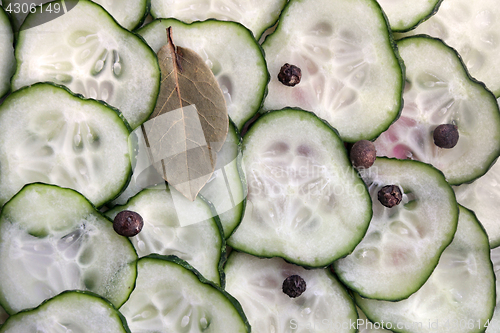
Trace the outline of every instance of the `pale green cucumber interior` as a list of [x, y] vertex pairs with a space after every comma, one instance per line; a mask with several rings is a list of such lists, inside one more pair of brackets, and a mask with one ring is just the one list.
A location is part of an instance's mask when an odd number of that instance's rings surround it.
[[439, 4], [443, 1], [441, 0], [385, 0], [378, 0], [378, 1], [388, 18], [392, 31], [407, 31], [412, 29], [420, 23], [434, 14], [438, 10]]

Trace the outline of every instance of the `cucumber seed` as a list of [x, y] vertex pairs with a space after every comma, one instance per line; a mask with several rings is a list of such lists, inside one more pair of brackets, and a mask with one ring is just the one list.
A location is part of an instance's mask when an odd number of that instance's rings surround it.
[[360, 140], [355, 143], [352, 147], [350, 151], [350, 158], [352, 163], [354, 167], [359, 168], [368, 168], [372, 166], [375, 161], [376, 157], [376, 150], [375, 145], [371, 142], [367, 140]]
[[283, 283], [282, 287], [282, 291], [291, 298], [295, 298], [300, 296], [306, 289], [306, 283], [304, 279], [298, 275], [291, 275], [286, 278]]
[[113, 227], [116, 233], [122, 236], [128, 237], [132, 237], [138, 234], [142, 230], [143, 226], [143, 220], [141, 216], [137, 213], [132, 211], [124, 210], [117, 214], [114, 219], [113, 223]]
[[281, 69], [278, 75], [278, 80], [284, 85], [292, 87], [300, 83], [301, 77], [301, 70], [299, 67], [285, 63], [281, 68]]
[[452, 148], [457, 144], [459, 137], [458, 126], [451, 124], [442, 124], [437, 126], [433, 133], [433, 137], [435, 145], [441, 148], [447, 149]]
[[402, 200], [402, 193], [398, 185], [386, 185], [379, 190], [378, 195], [378, 199], [382, 205], [386, 207], [391, 208], [399, 204]]

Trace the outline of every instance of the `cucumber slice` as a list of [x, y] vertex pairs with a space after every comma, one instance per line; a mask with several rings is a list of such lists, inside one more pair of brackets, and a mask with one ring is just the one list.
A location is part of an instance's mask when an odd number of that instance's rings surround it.
[[137, 256], [132, 245], [128, 239], [115, 233], [111, 222], [99, 212], [80, 194], [72, 190], [44, 184], [30, 184], [25, 187], [11, 200], [4, 207], [0, 216], [0, 268], [0, 302], [9, 314], [37, 306], [46, 299], [52, 297], [65, 290], [77, 289], [88, 290], [105, 297], [117, 307], [124, 303], [133, 288], [136, 275], [135, 261]]
[[226, 100], [228, 113], [239, 129], [258, 111], [262, 104], [269, 78], [263, 53], [257, 42], [249, 31], [239, 24], [232, 22], [225, 22], [212, 20], [185, 24], [174, 19], [155, 20], [137, 31], [157, 53], [163, 45], [167, 44], [166, 28], [172, 26], [174, 43], [178, 46], [192, 49], [205, 59], [219, 83]]
[[99, 4], [112, 15], [115, 20], [121, 25], [125, 28], [131, 31], [139, 27], [144, 21], [146, 17], [149, 13], [150, 5], [150, 0], [91, 0], [94, 2]]
[[500, 332], [500, 247], [495, 247], [490, 250], [490, 254], [491, 260], [493, 264], [493, 268], [495, 273], [496, 283], [496, 303], [493, 315], [487, 326], [486, 333], [493, 333]]
[[[401, 117], [374, 142], [377, 150], [377, 155], [404, 159], [409, 158], [426, 162], [431, 164], [443, 172], [449, 183], [455, 185], [474, 180], [484, 174], [500, 153], [500, 114], [498, 104], [492, 93], [481, 84], [471, 78], [468, 74], [456, 51], [445, 45], [442, 41], [425, 36], [416, 36], [397, 41], [400, 53], [406, 64], [407, 86], [404, 94], [405, 104]], [[450, 149], [439, 148], [434, 144], [433, 131], [439, 124], [453, 124], [458, 127], [459, 137], [457, 145]]]
[[10, 80], [15, 70], [16, 61], [14, 55], [14, 38], [9, 18], [6, 13], [2, 7], [0, 7], [0, 98], [8, 92], [10, 88]]
[[129, 333], [124, 317], [106, 300], [96, 295], [87, 292], [73, 291], [69, 291], [60, 294], [48, 300], [35, 309], [30, 310], [19, 313], [11, 317], [0, 329], [1, 333], [57, 332], [100, 333]]
[[[328, 269], [321, 269], [307, 270], [302, 267], [287, 263], [281, 258], [261, 259], [247, 254], [232, 252], [225, 267], [227, 282], [226, 290], [240, 302], [248, 318], [254, 333], [271, 332], [281, 333], [288, 332], [357, 332], [356, 327], [358, 316], [352, 299], [344, 288]], [[291, 298], [281, 290], [285, 279], [292, 275], [298, 275], [306, 282], [306, 289], [299, 297]]]
[[128, 142], [129, 129], [116, 111], [101, 103], [93, 100], [86, 100], [74, 95], [64, 88], [45, 83], [40, 83], [14, 92], [4, 101], [0, 108], [0, 205], [4, 204], [26, 184], [34, 182], [44, 182], [75, 189], [83, 194], [96, 206], [100, 206], [117, 196], [127, 183], [131, 172]]
[[131, 240], [140, 258], [153, 253], [165, 255], [176, 255], [195, 267], [203, 276], [217, 284], [222, 285], [220, 272], [222, 271], [222, 262], [225, 258], [225, 244], [221, 238], [221, 232], [218, 224], [212, 216], [210, 208], [199, 198], [192, 202], [179, 193], [175, 189], [164, 186], [144, 190], [135, 196], [125, 205], [116, 207], [106, 212], [106, 215], [112, 219], [121, 211], [128, 210], [136, 212], [143, 218], [144, 224], [142, 231], [131, 239]]
[[415, 293], [407, 299], [397, 302], [390, 302], [365, 299], [355, 294], [355, 301], [371, 320], [385, 323], [386, 328], [401, 332], [452, 332], [456, 333], [465, 332], [472, 333], [485, 331], [486, 324], [492, 316], [495, 305], [495, 278], [490, 256], [488, 239], [484, 230], [472, 212], [460, 207], [460, 215], [457, 231], [452, 243], [445, 249], [437, 266], [428, 281]]
[[443, 0], [400, 0], [396, 1], [390, 0], [377, 0], [387, 16], [392, 30], [394, 32], [404, 32], [413, 29], [418, 25], [429, 18], [436, 13], [442, 1]]
[[456, 195], [457, 201], [462, 205], [469, 209], [473, 210], [482, 224], [486, 231], [488, 236], [490, 245], [492, 248], [500, 246], [500, 225], [498, 218], [500, 212], [500, 208], [498, 204], [500, 200], [500, 163], [496, 162], [486, 174], [470, 184], [463, 184], [459, 186], [454, 186], [454, 190]]
[[351, 166], [342, 141], [331, 127], [312, 113], [290, 109], [267, 113], [260, 117], [244, 137], [242, 166], [248, 183], [248, 193], [244, 217], [240, 225], [228, 240], [228, 244], [238, 250], [259, 256], [271, 257], [276, 256], [284, 258], [293, 263], [313, 267], [322, 267], [351, 252], [365, 234], [371, 215], [371, 201], [365, 185]]
[[257, 2], [250, 0], [165, 0], [151, 0], [151, 13], [154, 18], [175, 18], [188, 23], [196, 21], [202, 21], [211, 18], [227, 21], [233, 21], [238, 22], [249, 29], [258, 40], [260, 35], [269, 27], [273, 25], [278, 19], [279, 15], [288, 0], [260, 0]]
[[410, 35], [425, 34], [439, 38], [458, 51], [472, 76], [482, 82], [498, 97], [500, 96], [500, 61], [498, 57], [498, 48], [500, 41], [500, 7], [495, 0], [446, 0], [442, 4], [436, 14], [413, 30], [405, 34], [397, 34], [396, 38]]
[[[263, 110], [274, 110], [286, 107], [295, 107], [314, 112], [337, 129], [344, 141], [353, 142], [363, 139], [373, 139], [386, 129], [399, 115], [402, 105], [402, 97], [404, 81], [403, 69], [384, 14], [376, 1], [368, 0], [291, 0], [280, 16], [279, 24], [275, 32], [268, 36], [262, 46], [264, 50], [271, 78], [268, 95], [264, 101]], [[278, 74], [285, 63], [298, 66], [303, 74], [300, 83], [293, 87], [286, 86], [278, 80]]]
[[358, 327], [359, 333], [375, 333], [380, 332], [385, 333], [392, 332], [392, 331], [384, 329], [382, 324], [380, 323], [374, 323], [369, 320], [359, 307], [355, 307], [358, 313], [359, 319], [359, 323]]
[[[114, 20], [101, 6], [86, 0], [64, 0], [67, 7], [70, 3], [74, 8], [56, 19], [29, 29], [20, 31], [16, 47], [17, 70], [12, 80], [12, 89], [16, 90], [23, 86], [42, 81], [51, 81], [66, 86], [76, 93], [82, 94], [86, 97], [102, 100], [119, 109], [127, 120], [132, 128], [136, 128], [149, 117], [155, 106], [160, 84], [160, 73], [156, 55], [141, 38], [118, 25]], [[37, 8], [37, 12], [28, 16], [23, 24], [29, 25], [38, 20], [38, 15], [43, 15], [47, 5]], [[56, 3], [62, 5], [59, 1], [51, 3], [53, 7]], [[71, 2], [77, 1], [76, 5]]]
[[[365, 297], [388, 300], [399, 300], [407, 297], [419, 289], [429, 277], [437, 264], [442, 252], [450, 243], [457, 228], [458, 210], [453, 190], [446, 181], [442, 173], [431, 166], [418, 161], [378, 158], [371, 168], [362, 170], [361, 175], [369, 188], [373, 203], [373, 217], [365, 237], [350, 255], [334, 263], [334, 268], [341, 281], [353, 290]], [[378, 199], [378, 191], [385, 185], [397, 185], [402, 193], [402, 200], [400, 204], [391, 208], [384, 207]]]
[[185, 262], [175, 257], [163, 257], [153, 256], [139, 259], [138, 264], [138, 274], [136, 286], [129, 299], [120, 310], [125, 317], [132, 332], [185, 332], [196, 333], [200, 332], [213, 333], [228, 332], [235, 333], [250, 332], [250, 328], [238, 302], [231, 296], [224, 291], [211, 284]]

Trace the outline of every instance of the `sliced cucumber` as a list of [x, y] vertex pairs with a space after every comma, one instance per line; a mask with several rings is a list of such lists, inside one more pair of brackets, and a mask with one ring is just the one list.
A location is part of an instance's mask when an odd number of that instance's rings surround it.
[[72, 190], [44, 184], [30, 184], [25, 187], [10, 201], [4, 207], [0, 216], [0, 268], [0, 302], [7, 312], [11, 314], [36, 306], [46, 299], [52, 297], [65, 290], [78, 289], [89, 290], [105, 297], [117, 307], [124, 303], [133, 288], [136, 275], [135, 261], [137, 256], [129, 240], [115, 233], [111, 222], [94, 208], [83, 196]]
[[145, 19], [149, 12], [150, 6], [150, 0], [91, 0], [94, 2], [99, 4], [110, 13], [117, 22], [121, 25], [127, 29], [131, 31], [139, 27]]
[[[481, 84], [471, 78], [468, 74], [456, 51], [446, 45], [442, 41], [425, 36], [416, 36], [397, 41], [400, 53], [406, 64], [407, 84], [404, 95], [405, 106], [399, 119], [375, 141], [377, 155], [404, 159], [409, 158], [427, 162], [441, 170], [452, 185], [470, 182], [484, 174], [500, 153], [500, 114], [498, 104], [493, 94]], [[439, 124], [452, 124], [458, 127], [459, 138], [456, 146], [450, 149], [439, 148], [434, 142], [433, 131]]]
[[161, 47], [167, 44], [166, 28], [171, 26], [173, 30], [173, 38], [176, 45], [194, 50], [203, 58], [214, 74], [225, 96], [229, 116], [236, 124], [239, 129], [259, 110], [263, 100], [269, 78], [265, 61], [261, 48], [248, 30], [239, 24], [232, 22], [226, 22], [211, 20], [204, 22], [197, 22], [190, 24], [185, 24], [174, 19], [155, 20], [137, 31], [157, 53]]
[[500, 246], [500, 224], [498, 218], [500, 212], [500, 208], [498, 204], [500, 200], [500, 163], [496, 162], [486, 174], [470, 184], [464, 184], [454, 187], [455, 194], [458, 202], [467, 208], [473, 210], [482, 224], [486, 231], [489, 239], [490, 247], [495, 247]]
[[244, 217], [239, 227], [228, 240], [228, 244], [236, 249], [259, 256], [271, 257], [278, 256], [297, 264], [314, 267], [322, 267], [351, 252], [365, 234], [371, 215], [371, 201], [365, 185], [351, 166], [343, 143], [334, 130], [312, 113], [290, 109], [267, 113], [260, 117], [244, 137], [242, 165], [248, 185], [248, 194]]
[[175, 255], [188, 262], [193, 266], [206, 278], [221, 286], [222, 284], [220, 272], [222, 271], [222, 262], [225, 258], [225, 243], [221, 238], [221, 230], [216, 220], [212, 217], [212, 213], [208, 205], [199, 198], [192, 202], [176, 191], [165, 186], [158, 187], [144, 190], [135, 196], [125, 205], [116, 207], [106, 212], [106, 215], [112, 219], [121, 211], [128, 210], [136, 212], [143, 218], [144, 224], [142, 231], [131, 239], [131, 240], [140, 258], [153, 253], [165, 255]]
[[0, 7], [0, 98], [8, 92], [10, 88], [10, 80], [15, 71], [15, 65], [16, 63], [14, 55], [14, 37], [8, 15], [6, 13], [2, 7]]
[[384, 329], [382, 324], [380, 323], [374, 323], [369, 320], [359, 307], [356, 307], [358, 313], [359, 319], [359, 326], [358, 324], [359, 333], [375, 333], [379, 332], [386, 333], [392, 332], [392, 331]]
[[[70, 5], [75, 7], [58, 18], [41, 25], [20, 31], [16, 47], [17, 70], [12, 80], [12, 90], [40, 81], [50, 81], [65, 85], [76, 93], [81, 93], [86, 97], [102, 100], [119, 109], [133, 129], [145, 121], [154, 109], [159, 89], [160, 73], [156, 55], [141, 38], [118, 25], [114, 20], [101, 6], [86, 0], [65, 0], [66, 6]], [[38, 20], [38, 15], [43, 15], [49, 4], [37, 8], [37, 12], [28, 16], [23, 24], [29, 25]], [[50, 3], [53, 7], [57, 3], [63, 5], [59, 1]]]
[[493, 315], [487, 326], [486, 333], [495, 333], [500, 332], [500, 247], [491, 248], [490, 255], [493, 264], [493, 268], [495, 273], [496, 283], [496, 304]]
[[[368, 0], [291, 0], [280, 16], [279, 24], [275, 32], [268, 36], [262, 46], [264, 50], [271, 78], [268, 95], [264, 102], [264, 110], [274, 110], [286, 107], [295, 107], [314, 112], [337, 129], [344, 141], [353, 142], [363, 139], [373, 139], [386, 129], [398, 116], [402, 106], [402, 96], [404, 81], [403, 69], [384, 14], [376, 1]], [[297, 66], [301, 69], [302, 77], [300, 83], [293, 87], [282, 84], [278, 79], [278, 74], [285, 63]]]
[[407, 35], [426, 34], [442, 39], [449, 45], [458, 51], [472, 76], [482, 82], [498, 97], [500, 96], [500, 61], [498, 57], [498, 48], [500, 41], [500, 7], [495, 0], [446, 0], [442, 4], [436, 14], [413, 30], [406, 34], [396, 35], [397, 39]]
[[35, 309], [30, 310], [19, 313], [11, 317], [7, 321], [0, 329], [0, 333], [16, 333], [47, 332], [110, 333], [129, 333], [124, 317], [106, 300], [94, 294], [86, 292], [73, 291], [69, 291], [60, 294], [48, 300]]
[[44, 182], [75, 189], [83, 194], [96, 206], [100, 206], [117, 196], [127, 183], [131, 172], [128, 142], [129, 129], [116, 111], [104, 104], [93, 100], [86, 100], [74, 95], [64, 88], [45, 83], [40, 83], [14, 92], [4, 101], [0, 108], [0, 206], [6, 202], [26, 184], [34, 182]]
[[396, 0], [398, 1], [390, 0], [377, 0], [383, 9], [388, 18], [392, 31], [399, 32], [407, 31], [413, 29], [418, 25], [436, 13], [442, 0]]
[[132, 332], [185, 332], [196, 333], [200, 332], [213, 333], [228, 332], [235, 333], [250, 332], [250, 328], [239, 303], [231, 296], [224, 291], [210, 284], [185, 262], [175, 257], [147, 257], [138, 260], [138, 274], [136, 286], [129, 299], [120, 309], [125, 317]]
[[[281, 332], [357, 332], [356, 325], [358, 317], [353, 301], [347, 292], [328, 269], [321, 269], [307, 270], [302, 267], [287, 263], [281, 258], [261, 259], [244, 253], [232, 252], [225, 267], [227, 282], [226, 290], [240, 302], [248, 318], [254, 333]], [[282, 288], [284, 280], [291, 275], [299, 275], [306, 282], [306, 289], [301, 295], [295, 298], [291, 298], [283, 292]]]
[[165, 0], [151, 0], [151, 13], [154, 18], [175, 18], [185, 22], [203, 21], [212, 18], [221, 20], [238, 22], [248, 28], [258, 40], [260, 35], [269, 27], [273, 25], [278, 19], [279, 15], [287, 0], [260, 0], [257, 2], [250, 0]]
[[399, 332], [452, 332], [456, 333], [465, 332], [471, 333], [484, 332], [487, 323], [492, 316], [495, 305], [495, 277], [490, 257], [488, 239], [484, 230], [472, 212], [461, 207], [457, 231], [452, 243], [444, 250], [438, 265], [427, 282], [415, 293], [407, 299], [397, 302], [380, 301], [361, 298], [359, 295], [355, 295], [355, 300], [358, 305], [372, 321], [383, 322], [387, 328]]
[[[408, 297], [422, 286], [431, 274], [438, 262], [442, 252], [450, 243], [457, 228], [458, 210], [453, 190], [440, 172], [431, 166], [417, 161], [377, 158], [372, 167], [363, 170], [361, 174], [371, 193], [373, 204], [373, 216], [366, 235], [351, 255], [334, 262], [335, 272], [348, 287], [365, 297], [389, 300], [398, 300]], [[397, 185], [402, 193], [402, 200], [400, 204], [391, 208], [384, 207], [378, 199], [378, 190], [387, 185]]]

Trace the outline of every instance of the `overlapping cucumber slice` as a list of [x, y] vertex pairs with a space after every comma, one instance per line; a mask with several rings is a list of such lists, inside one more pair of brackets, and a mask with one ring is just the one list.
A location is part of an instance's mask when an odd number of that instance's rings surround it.
[[[146, 120], [155, 107], [159, 86], [160, 74], [156, 55], [141, 38], [118, 25], [114, 20], [101, 6], [86, 0], [66, 0], [65, 4], [75, 7], [65, 14], [46, 23], [20, 32], [16, 47], [17, 70], [12, 80], [12, 90], [37, 82], [49, 81], [64, 85], [76, 93], [82, 93], [85, 97], [102, 100], [119, 109], [132, 127], [136, 127]], [[43, 15], [47, 5], [38, 8], [36, 13], [28, 15], [24, 24], [31, 24], [39, 19], [38, 15]], [[57, 2], [52, 2], [52, 7]]]
[[[376, 1], [366, 0], [349, 1], [311, 0], [300, 1], [292, 0], [283, 11], [276, 31], [267, 37], [263, 45], [270, 74], [269, 92], [263, 106], [265, 110], [274, 110], [286, 107], [295, 107], [314, 112], [335, 127], [344, 141], [353, 142], [363, 139], [373, 139], [389, 127], [399, 114], [402, 106], [402, 95], [404, 83], [403, 69], [390, 33], [390, 29], [382, 10]], [[292, 87], [282, 84], [278, 79], [278, 74], [285, 63], [300, 67], [302, 76], [300, 83]]]
[[0, 7], [0, 98], [8, 92], [10, 88], [10, 80], [15, 71], [14, 42], [14, 38], [10, 22], [8, 16], [2, 7]]
[[[373, 217], [365, 237], [351, 254], [333, 263], [335, 271], [343, 283], [365, 297], [388, 300], [398, 300], [408, 297], [422, 286], [431, 274], [438, 262], [442, 252], [450, 243], [457, 228], [458, 210], [453, 190], [440, 172], [431, 166], [417, 161], [377, 158], [373, 166], [363, 170], [362, 176], [369, 188], [373, 203]], [[400, 204], [390, 208], [383, 206], [378, 199], [378, 190], [387, 185], [397, 185], [402, 193], [402, 200]]]
[[419, 24], [427, 19], [436, 13], [442, 0], [377, 0], [383, 9], [388, 18], [392, 32], [398, 32], [407, 31], [415, 28]]
[[96, 206], [100, 206], [117, 196], [127, 183], [131, 172], [128, 142], [129, 128], [115, 110], [102, 103], [92, 100], [86, 100], [74, 95], [66, 89], [46, 83], [39, 83], [12, 93], [3, 103], [0, 108], [0, 206], [6, 202], [26, 184], [34, 182], [44, 182], [75, 189], [83, 194]]
[[490, 250], [490, 255], [493, 266], [494, 274], [495, 272], [496, 286], [496, 303], [493, 315], [487, 326], [486, 333], [494, 333], [500, 331], [500, 247], [495, 247]]
[[[468, 74], [456, 51], [445, 45], [442, 41], [424, 36], [415, 36], [398, 41], [399, 51], [405, 62], [407, 83], [404, 95], [405, 106], [399, 119], [375, 141], [377, 155], [420, 160], [431, 164], [442, 171], [451, 185], [470, 182], [484, 174], [500, 153], [500, 114], [497, 101], [491, 92], [486, 89], [484, 85], [472, 79]], [[433, 130], [440, 124], [452, 124], [458, 127], [459, 138], [456, 146], [450, 149], [439, 148], [434, 142]]]
[[243, 142], [243, 156], [242, 165], [248, 185], [248, 193], [244, 217], [238, 228], [228, 240], [228, 244], [239, 250], [259, 256], [271, 257], [276, 256], [284, 258], [290, 262], [313, 267], [325, 266], [337, 259], [351, 252], [365, 234], [371, 217], [371, 201], [366, 187], [352, 167], [348, 158], [342, 141], [331, 127], [312, 113], [291, 109], [269, 112], [258, 119], [245, 136]]
[[223, 20], [238, 22], [249, 29], [258, 40], [260, 36], [265, 30], [276, 22], [282, 9], [286, 5], [286, 0], [259, 0], [258, 2], [250, 0], [151, 0], [151, 13], [154, 18], [175, 18], [185, 22], [203, 21], [212, 18]]
[[88, 292], [68, 291], [60, 294], [48, 300], [36, 308], [21, 312], [11, 317], [0, 329], [0, 333], [39, 332], [64, 332], [93, 333], [97, 332], [104, 333], [129, 333], [124, 317], [106, 300], [94, 294]]
[[92, 291], [106, 298], [118, 307], [126, 301], [135, 283], [136, 273], [135, 261], [137, 256], [132, 245], [128, 239], [118, 235], [113, 229], [112, 222], [95, 209], [83, 196], [72, 190], [44, 184], [29, 184], [3, 207], [0, 217], [0, 268], [0, 302], [9, 314], [37, 306], [46, 299], [54, 296], [65, 290], [75, 289]]
[[221, 276], [222, 262], [225, 258], [225, 243], [222, 238], [220, 227], [217, 222], [212, 216], [212, 212], [207, 204], [198, 198], [192, 202], [172, 188], [165, 186], [159, 186], [154, 188], [146, 189], [130, 199], [128, 203], [114, 208], [105, 214], [112, 219], [120, 212], [124, 210], [134, 211], [143, 217], [144, 225], [140, 233], [130, 238], [140, 258], [153, 253], [164, 255], [176, 255], [195, 267], [203, 276], [217, 284], [222, 285]]
[[[271, 332], [357, 332], [356, 323], [358, 318], [354, 304], [349, 294], [328, 269], [319, 269], [309, 270], [286, 262], [281, 258], [261, 259], [250, 255], [237, 252], [232, 252], [225, 266], [227, 281], [226, 290], [240, 302], [252, 328], [252, 332], [258, 333]], [[306, 290], [299, 296], [293, 299], [283, 292], [282, 288], [284, 279], [293, 275], [299, 275], [306, 283]]]
[[130, 297], [120, 310], [125, 317], [131, 332], [188, 332], [193, 333], [204, 332], [217, 333], [221, 332], [242, 333], [250, 333], [250, 328], [239, 303], [231, 296], [221, 289], [211, 284], [185, 262], [175, 257], [150, 256], [138, 260], [138, 275], [135, 288]]
[[403, 35], [398, 34], [397, 38], [408, 35], [425, 34], [442, 39], [449, 45], [458, 51], [472, 76], [478, 80], [484, 82], [489, 89], [498, 97], [500, 96], [500, 62], [498, 56], [498, 48], [500, 41], [500, 7], [495, 0], [477, 0], [473, 1], [461, 0], [445, 0], [440, 6], [436, 14], [413, 30]]
[[204, 22], [197, 22], [190, 24], [186, 24], [174, 19], [157, 19], [137, 31], [157, 53], [163, 45], [167, 44], [166, 28], [172, 27], [173, 38], [176, 45], [194, 50], [202, 57], [211, 69], [217, 80], [226, 99], [228, 113], [239, 129], [259, 110], [265, 94], [268, 81], [268, 75], [264, 56], [260, 47], [250, 32], [242, 26], [236, 23], [211, 20]]
[[487, 235], [473, 213], [461, 207], [457, 231], [452, 243], [445, 249], [437, 266], [427, 282], [416, 292], [407, 299], [397, 302], [379, 301], [365, 298], [355, 295], [355, 301], [372, 321], [383, 322], [387, 328], [399, 332], [484, 332], [492, 316], [495, 305], [495, 276], [490, 258], [490, 252]]

